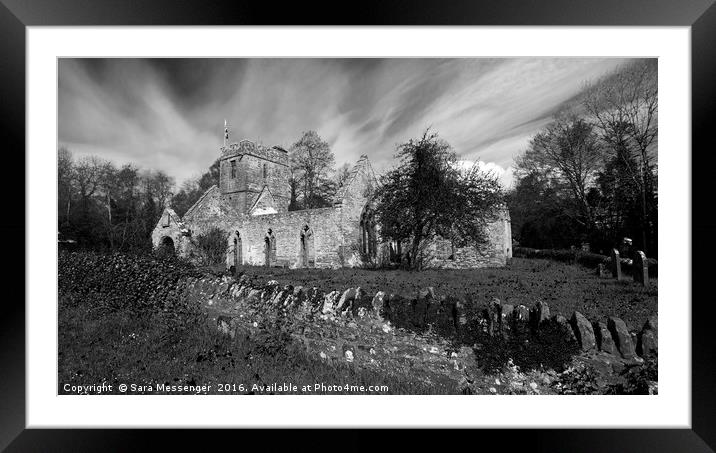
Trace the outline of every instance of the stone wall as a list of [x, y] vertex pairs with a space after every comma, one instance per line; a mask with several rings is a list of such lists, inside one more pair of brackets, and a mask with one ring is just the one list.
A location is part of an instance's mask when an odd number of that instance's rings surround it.
[[[525, 380], [525, 373], [550, 379], [560, 379], [549, 365], [547, 354], [555, 350], [567, 355], [566, 373], [572, 372], [575, 366], [589, 364], [606, 384], [618, 382], [626, 369], [644, 364], [644, 358], [656, 358], [658, 353], [658, 326], [656, 318], [650, 318], [638, 331], [630, 331], [622, 320], [613, 316], [591, 321], [576, 311], [568, 319], [560, 314], [551, 313], [546, 303], [538, 301], [533, 307], [502, 304], [496, 299], [486, 307], [477, 306], [468, 300], [440, 297], [429, 287], [410, 298], [378, 291], [374, 296], [357, 287], [324, 293], [315, 288], [280, 286], [275, 282], [261, 282], [243, 277], [238, 280], [231, 277], [194, 278], [186, 285], [188, 297], [201, 303], [210, 315], [210, 321], [225, 333], [234, 336], [249, 336], [277, 316], [291, 320], [282, 325], [290, 331], [292, 337], [309, 351], [325, 359], [383, 371], [387, 373], [406, 373], [423, 376], [430, 382], [437, 375], [454, 380], [477, 393], [493, 392], [494, 377], [489, 378], [478, 365], [495, 352], [487, 347], [514, 347], [515, 352], [531, 345], [538, 362], [545, 364], [536, 371], [524, 370], [519, 380]], [[527, 393], [555, 392], [549, 383], [527, 388]], [[505, 367], [515, 369], [510, 355]], [[505, 391], [514, 393], [515, 388], [509, 386]], [[498, 382], [505, 375], [500, 371]]]
[[445, 239], [436, 239], [428, 251], [432, 256], [429, 266], [435, 268], [463, 269], [496, 266], [505, 266], [509, 258], [512, 258], [512, 249], [511, 226], [509, 211], [505, 207], [499, 214], [498, 218], [486, 225], [487, 243], [479, 246], [453, 247], [450, 241]]
[[245, 216], [230, 224], [229, 246], [227, 250], [227, 267], [234, 264], [233, 238], [240, 239], [242, 265], [266, 265], [266, 239], [271, 231], [275, 245], [274, 256], [270, 257], [270, 266], [300, 267], [302, 254], [301, 245], [301, 234], [307, 226], [313, 238], [313, 249], [307, 252], [314, 256], [315, 267], [323, 268], [330, 267], [340, 267], [342, 263], [340, 252], [344, 237], [341, 232], [341, 208], [322, 208], [256, 216]]

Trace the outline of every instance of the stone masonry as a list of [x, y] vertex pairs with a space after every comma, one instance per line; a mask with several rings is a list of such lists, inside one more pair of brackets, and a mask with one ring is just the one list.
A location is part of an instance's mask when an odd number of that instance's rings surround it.
[[[333, 206], [324, 208], [288, 211], [290, 197], [288, 152], [279, 147], [268, 147], [245, 140], [221, 148], [219, 185], [211, 187], [181, 218], [168, 206], [152, 233], [153, 247], [169, 246], [180, 256], [191, 259], [199, 255], [195, 237], [217, 227], [226, 233], [226, 268], [237, 265], [266, 265], [270, 266], [336, 268], [386, 263], [396, 245], [381, 241], [379, 230], [371, 214], [370, 198], [377, 184], [375, 175], [367, 156], [363, 155], [352, 168], [349, 177], [336, 196]], [[486, 226], [490, 242], [480, 247], [453, 248], [448, 240], [437, 239], [432, 246], [432, 266], [442, 268], [473, 268], [504, 265], [512, 255], [510, 220], [508, 210], [503, 207], [498, 218]]]

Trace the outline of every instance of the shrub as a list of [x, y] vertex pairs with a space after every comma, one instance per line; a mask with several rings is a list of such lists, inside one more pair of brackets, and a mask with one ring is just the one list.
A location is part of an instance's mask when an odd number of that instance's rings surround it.
[[645, 365], [628, 368], [623, 372], [624, 382], [610, 386], [608, 393], [612, 394], [631, 395], [650, 395], [658, 393], [658, 359], [654, 358], [646, 361]]
[[108, 309], [131, 308], [137, 311], [148, 309], [153, 310], [173, 307], [178, 314], [194, 308], [185, 306], [181, 293], [180, 281], [190, 276], [199, 277], [199, 273], [192, 265], [177, 258], [163, 259], [150, 255], [135, 255], [115, 253], [107, 254], [86, 251], [82, 252], [68, 252], [60, 249], [58, 259], [58, 290], [67, 304], [90, 303], [96, 307]]
[[220, 264], [224, 261], [226, 250], [226, 245], [227, 233], [216, 226], [208, 231], [197, 236], [195, 241], [200, 253], [200, 259], [204, 265], [213, 265]]

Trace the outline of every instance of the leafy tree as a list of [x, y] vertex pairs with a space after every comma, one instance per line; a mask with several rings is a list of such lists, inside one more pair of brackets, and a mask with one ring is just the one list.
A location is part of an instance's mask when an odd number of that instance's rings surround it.
[[330, 206], [336, 187], [330, 176], [333, 171], [335, 159], [328, 143], [322, 139], [315, 131], [306, 131], [298, 141], [291, 146], [290, 151], [291, 178], [289, 182], [292, 189], [291, 207], [306, 209]]
[[348, 163], [344, 163], [341, 167], [337, 169], [334, 180], [335, 186], [337, 190], [341, 188], [347, 181], [350, 176], [350, 171], [351, 167]]
[[460, 171], [456, 155], [447, 142], [428, 130], [418, 139], [412, 139], [398, 146], [396, 157], [400, 162], [398, 166], [381, 177], [380, 184], [375, 195], [375, 212], [381, 235], [387, 239], [407, 244], [409, 266], [416, 270], [422, 269], [429, 260], [427, 246], [438, 236], [451, 239], [456, 246], [478, 245], [486, 241], [484, 226], [497, 213], [496, 209], [502, 201], [502, 192], [496, 176], [482, 172], [476, 165], [466, 171]]
[[584, 239], [581, 233], [580, 226], [574, 221], [574, 217], [566, 214], [562, 197], [559, 190], [540, 172], [530, 172], [520, 176], [517, 180], [514, 188], [507, 194], [506, 198], [510, 213], [513, 236], [521, 246], [540, 248], [566, 248]]

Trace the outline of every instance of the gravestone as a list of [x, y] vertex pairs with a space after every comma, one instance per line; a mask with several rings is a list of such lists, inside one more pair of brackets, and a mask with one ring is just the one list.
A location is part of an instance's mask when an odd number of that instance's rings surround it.
[[615, 249], [612, 249], [611, 256], [611, 269], [613, 277], [618, 280], [622, 279], [621, 265], [620, 256], [619, 252]]
[[642, 251], [637, 251], [634, 256], [632, 267], [633, 277], [634, 281], [640, 283], [644, 286], [648, 286], [649, 282], [648, 269], [648, 264], [647, 259], [645, 255]]

